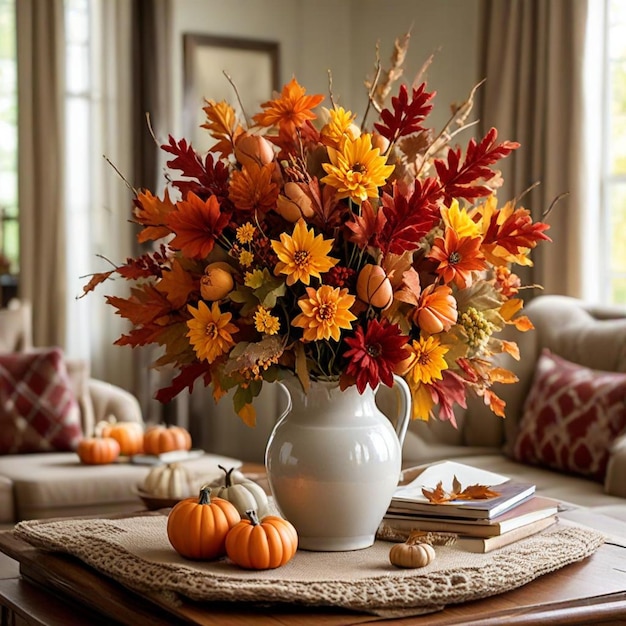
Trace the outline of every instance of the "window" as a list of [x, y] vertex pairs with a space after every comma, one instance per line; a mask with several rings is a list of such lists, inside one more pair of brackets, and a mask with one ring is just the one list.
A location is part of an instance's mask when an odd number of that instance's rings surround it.
[[621, 0], [605, 0], [604, 47], [603, 54], [604, 58], [603, 69], [604, 95], [601, 170], [601, 208], [600, 212], [601, 234], [601, 276], [599, 297], [603, 302], [626, 304], [626, 4]]
[[15, 0], [0, 0], [0, 276], [4, 287], [12, 283], [9, 274], [16, 275], [19, 271], [19, 236], [17, 170], [17, 88]]

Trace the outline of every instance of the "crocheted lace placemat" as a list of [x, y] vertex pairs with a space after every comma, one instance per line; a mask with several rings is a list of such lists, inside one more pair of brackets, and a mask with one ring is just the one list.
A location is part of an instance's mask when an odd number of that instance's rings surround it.
[[195, 562], [181, 558], [169, 544], [166, 531], [166, 515], [152, 515], [113, 520], [101, 519], [58, 521], [29, 521], [18, 523], [14, 534], [39, 548], [72, 554], [101, 572], [131, 588], [166, 602], [175, 603], [182, 596], [201, 601], [287, 602], [321, 606], [336, 606], [388, 617], [422, 614], [442, 609], [446, 605], [492, 596], [521, 586], [542, 575], [589, 556], [604, 542], [603, 535], [587, 528], [557, 524], [545, 531], [510, 546], [485, 554], [463, 552], [447, 546], [436, 546], [436, 559], [425, 568], [400, 570], [389, 563], [390, 542], [378, 541], [371, 548], [348, 552], [316, 552], [298, 551], [289, 564], [275, 570], [249, 571], [236, 567], [226, 558], [210, 562]]

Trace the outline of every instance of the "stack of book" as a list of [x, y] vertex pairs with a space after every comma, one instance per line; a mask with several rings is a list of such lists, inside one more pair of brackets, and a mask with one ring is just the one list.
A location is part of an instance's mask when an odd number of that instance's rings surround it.
[[[558, 501], [535, 495], [535, 485], [511, 480], [505, 476], [451, 461], [429, 465], [407, 484], [397, 488], [383, 521], [390, 529], [402, 532], [414, 530], [451, 533], [458, 535], [455, 548], [473, 552], [487, 552], [535, 534], [555, 523], [558, 510]], [[433, 503], [423, 494], [423, 490], [432, 491], [441, 483], [444, 489], [449, 489], [455, 478], [464, 487], [479, 485], [490, 487], [497, 495], [484, 499], [457, 499], [446, 502]]]

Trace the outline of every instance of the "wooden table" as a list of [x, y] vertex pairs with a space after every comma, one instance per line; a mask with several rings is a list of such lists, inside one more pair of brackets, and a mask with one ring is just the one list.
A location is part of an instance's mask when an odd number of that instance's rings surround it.
[[[233, 626], [254, 625], [329, 626], [381, 622], [385, 620], [369, 615], [333, 608], [304, 608], [292, 605], [259, 606], [241, 603], [197, 603], [187, 599], [175, 608], [155, 598], [150, 598], [126, 588], [74, 558], [64, 554], [44, 552], [15, 537], [11, 531], [0, 532], [0, 550], [20, 562], [20, 577], [0, 581], [1, 626], [12, 626], [24, 623], [39, 626], [92, 626], [120, 624], [131, 626], [146, 624], [153, 626], [187, 624], [206, 626], [218, 624]], [[442, 611], [424, 616], [392, 620], [390, 624], [440, 626], [458, 624], [486, 626], [552, 624], [626, 624], [626, 547], [606, 544], [589, 558], [539, 578], [521, 588], [486, 599], [449, 607]]]

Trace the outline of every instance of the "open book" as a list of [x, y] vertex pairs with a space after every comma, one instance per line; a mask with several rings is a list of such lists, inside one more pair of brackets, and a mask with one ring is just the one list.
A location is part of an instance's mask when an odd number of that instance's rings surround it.
[[[535, 493], [535, 485], [511, 480], [505, 476], [452, 461], [445, 461], [429, 465], [411, 482], [396, 489], [388, 509], [389, 513], [417, 513], [433, 516], [441, 516], [450, 518], [491, 519], [510, 509]], [[441, 481], [444, 490], [450, 490], [455, 477], [465, 487], [473, 485], [482, 485], [491, 487], [493, 491], [497, 491], [500, 495], [487, 499], [465, 500], [458, 499], [443, 503], [433, 503], [422, 494], [422, 489], [434, 490]]]

